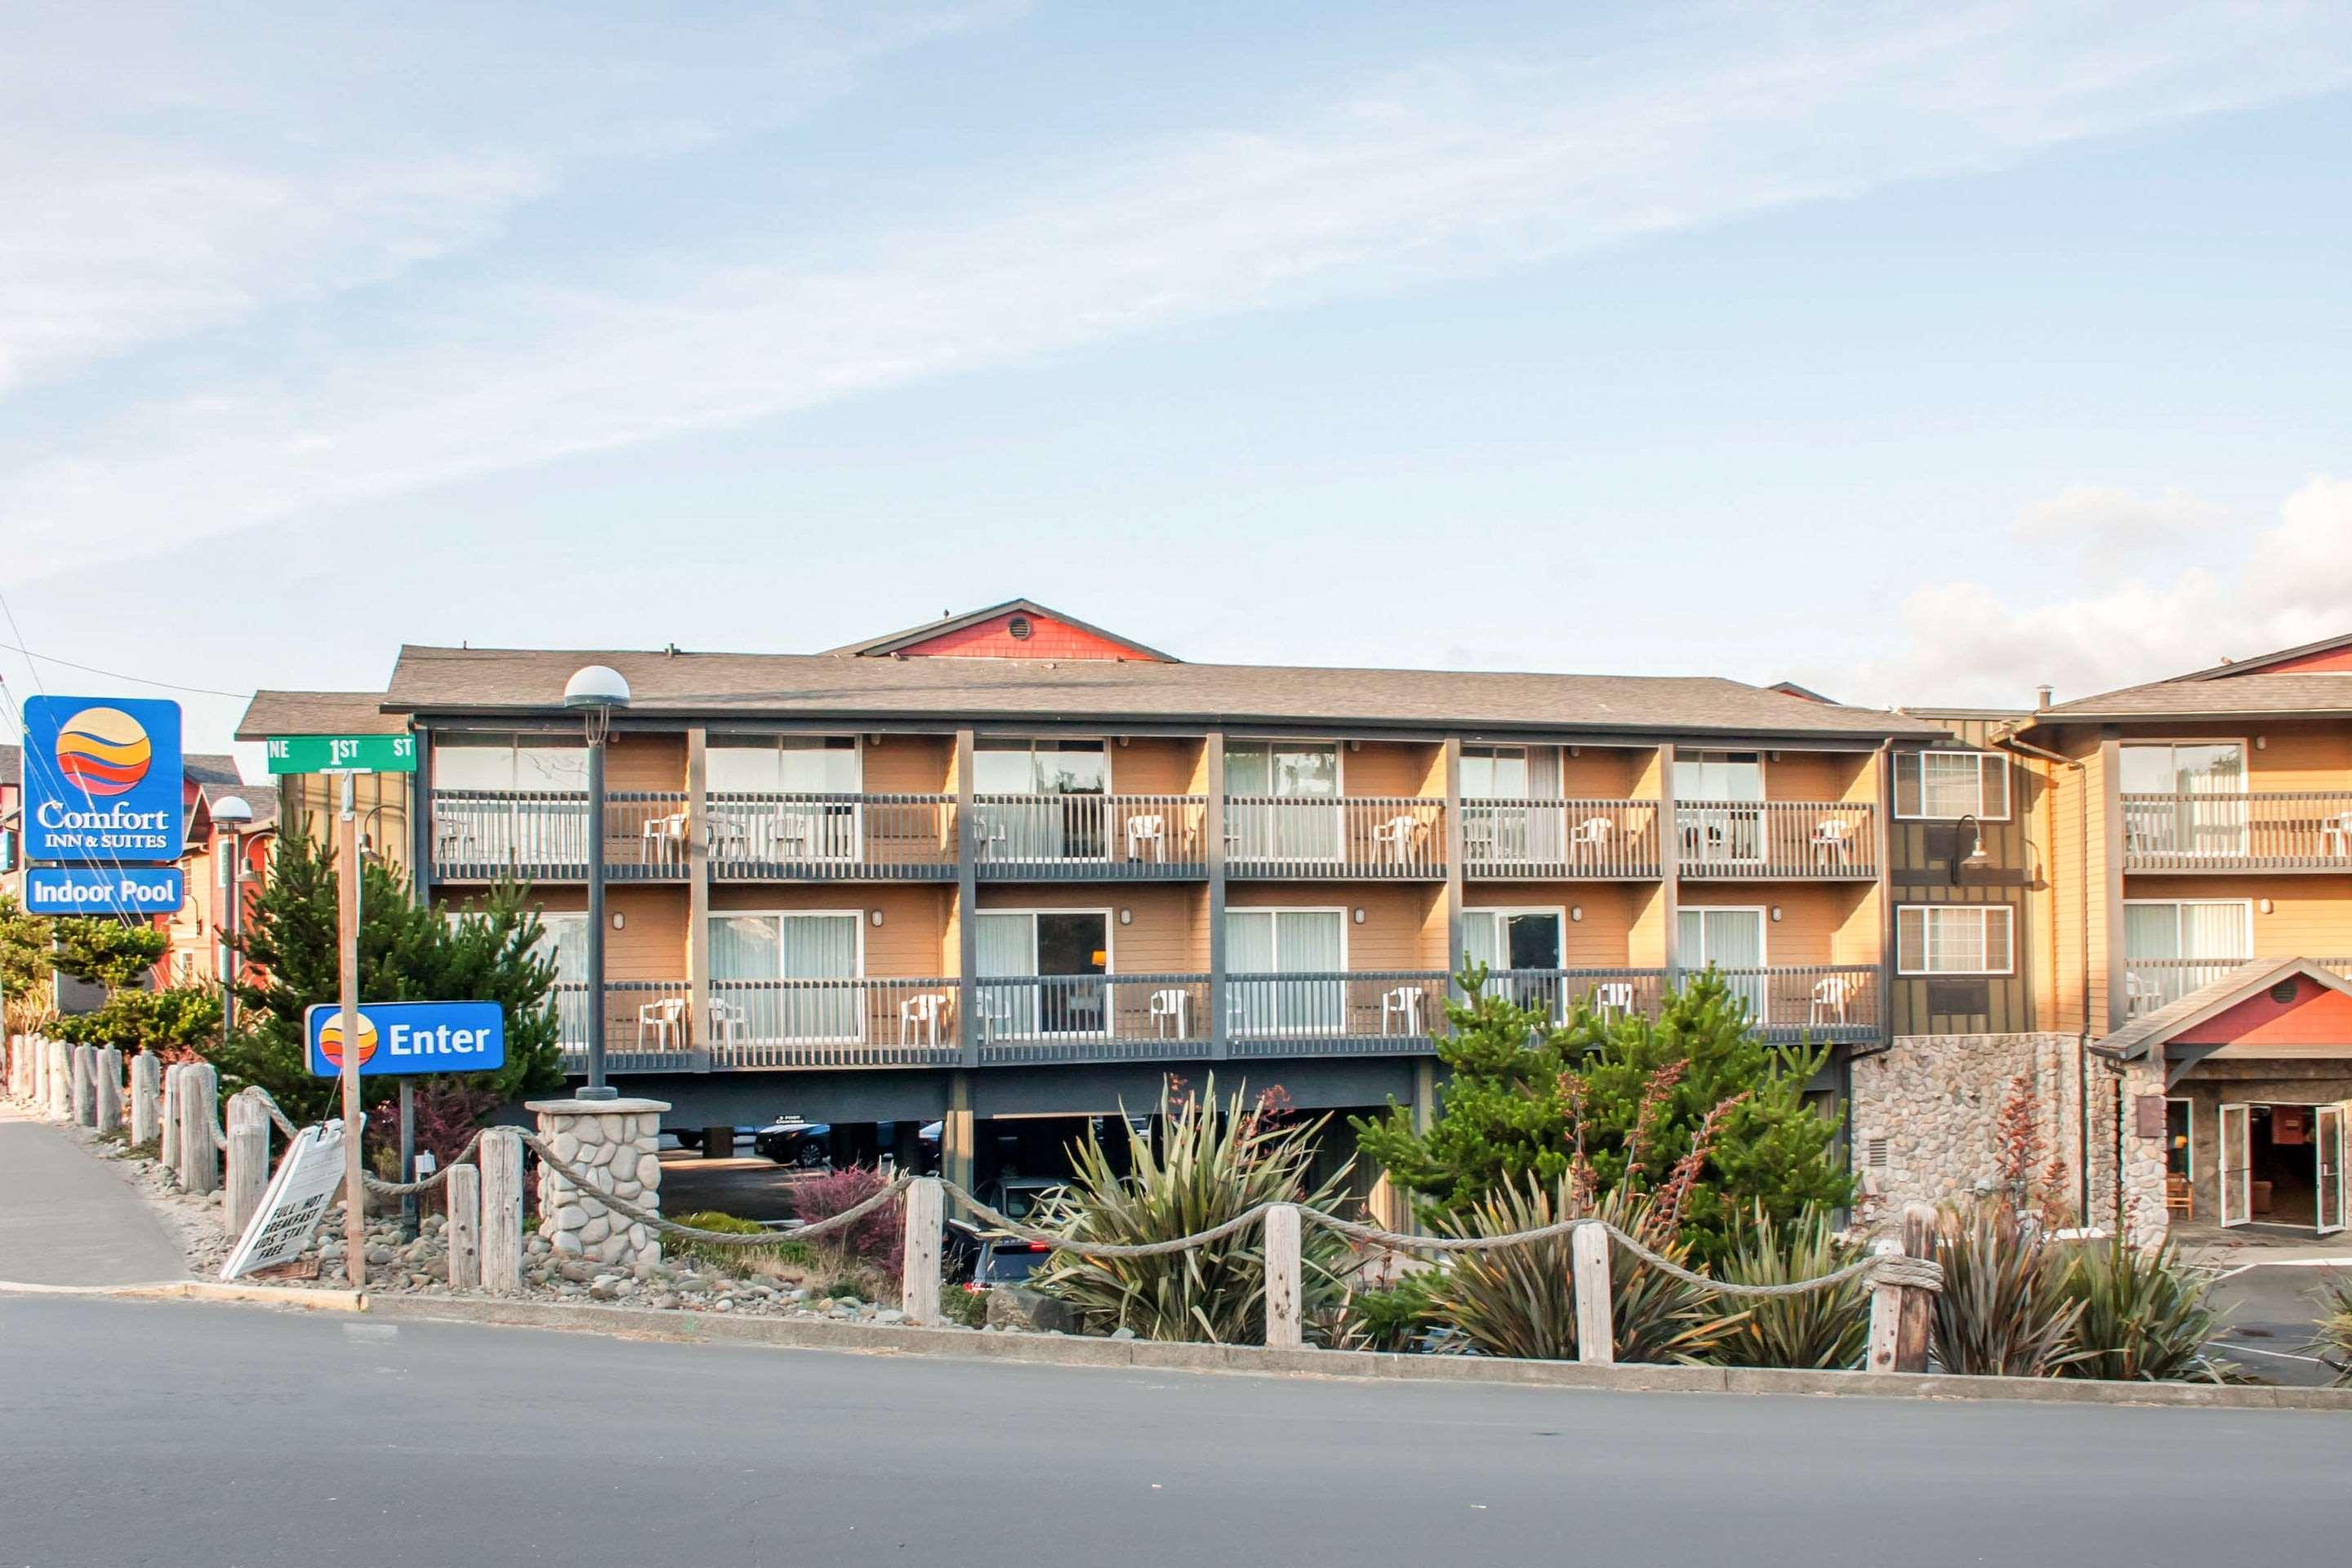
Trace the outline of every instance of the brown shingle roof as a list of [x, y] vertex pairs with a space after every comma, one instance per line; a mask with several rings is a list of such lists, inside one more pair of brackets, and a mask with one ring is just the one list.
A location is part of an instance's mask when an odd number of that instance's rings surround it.
[[2032, 713], [2030, 724], [2116, 719], [2186, 719], [2207, 717], [2352, 713], [2352, 671], [2238, 675], [2225, 679], [2164, 680], [2080, 699]]
[[2093, 1050], [2121, 1059], [2134, 1059], [2171, 1040], [2174, 1037], [2228, 1010], [2289, 976], [2306, 976], [2324, 987], [2352, 995], [2352, 984], [2312, 960], [2301, 958], [2253, 959], [2168, 1005], [2131, 1021], [2092, 1046]]
[[373, 692], [281, 690], [257, 690], [239, 723], [234, 738], [245, 742], [259, 742], [274, 736], [404, 733], [409, 726], [404, 716], [383, 712], [383, 694]]
[[1080, 660], [900, 659], [834, 656], [486, 649], [404, 647], [385, 701], [398, 711], [543, 714], [557, 710], [566, 679], [584, 663], [610, 664], [630, 681], [635, 714], [789, 717], [1349, 724], [1825, 738], [1937, 737], [1937, 727], [1891, 712], [1814, 702], [1717, 678], [1474, 673]]

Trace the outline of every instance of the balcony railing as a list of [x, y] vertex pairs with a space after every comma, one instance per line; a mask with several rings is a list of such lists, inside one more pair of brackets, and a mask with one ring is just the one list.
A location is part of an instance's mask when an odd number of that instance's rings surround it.
[[[607, 1070], [616, 1072], [681, 1070], [692, 1066], [690, 985], [685, 981], [607, 981], [603, 1019]], [[592, 1026], [592, 1006], [584, 983], [559, 983], [552, 989], [565, 1070], [576, 1073], [584, 1071]]]
[[1704, 879], [1869, 878], [1876, 876], [1875, 808], [1868, 804], [1777, 802], [1678, 802], [1676, 815], [1682, 876]]
[[1767, 1039], [1787, 1042], [1802, 1038], [1816, 1043], [1853, 1043], [1877, 1038], [1882, 1022], [1879, 969], [1874, 965], [1803, 965], [1721, 969], [1717, 971], [1735, 995], [1746, 1002], [1751, 1022]]
[[[584, 792], [437, 790], [433, 795], [434, 875], [443, 880], [488, 880], [508, 876], [529, 880], [585, 879], [589, 855], [588, 803]], [[610, 792], [605, 802], [602, 839], [607, 877], [624, 880], [673, 879], [687, 874], [687, 795], [671, 792]]]
[[713, 980], [709, 1020], [698, 1035], [715, 1069], [952, 1065], [961, 1059], [955, 1017], [957, 982], [951, 978], [848, 978], [791, 980]]
[[1175, 795], [991, 795], [976, 796], [972, 805], [977, 869], [982, 877], [1041, 880], [1115, 878], [1124, 879], [1197, 878], [1206, 875], [1206, 797]]
[[1656, 802], [1605, 799], [1541, 800], [1465, 799], [1461, 805], [1465, 876], [1475, 879], [1639, 879], [1660, 874]]
[[1444, 877], [1444, 801], [1420, 797], [1378, 797], [1314, 798], [1241, 796], [1229, 798], [1226, 806], [1227, 870], [1233, 876], [1265, 879], [1430, 879]]
[[1656, 1017], [1666, 984], [1668, 972], [1661, 968], [1604, 968], [1597, 969], [1540, 969], [1488, 971], [1487, 994], [1507, 995], [1518, 1005], [1546, 1012], [1555, 1023], [1565, 1023], [1580, 1006], [1589, 1006], [1606, 1021], [1629, 1016]]
[[1443, 1027], [1448, 976], [1433, 970], [1231, 975], [1226, 985], [1232, 1054], [1236, 1057], [1275, 1057], [1297, 1055], [1364, 1055], [1427, 1050], [1433, 1032]]
[[953, 879], [956, 864], [953, 798], [938, 795], [913, 795], [719, 793], [708, 797], [706, 815], [713, 879], [733, 881], [765, 879], [846, 880]]
[[2352, 792], [2273, 792], [2263, 793], [2126, 794], [2120, 797], [2126, 869], [2148, 871], [2247, 870], [2352, 870]]
[[2232, 973], [2252, 960], [2250, 956], [2231, 958], [2155, 959], [2127, 958], [2123, 981], [2126, 1017], [2137, 1017], [2155, 1011]]
[[974, 1006], [980, 1060], [985, 1065], [1198, 1058], [1209, 1054], [1208, 976], [1200, 974], [989, 977], [976, 980]]

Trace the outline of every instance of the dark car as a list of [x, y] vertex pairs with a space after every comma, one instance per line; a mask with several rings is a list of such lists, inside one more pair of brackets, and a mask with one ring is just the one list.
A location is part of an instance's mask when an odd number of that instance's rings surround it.
[[[704, 1147], [706, 1129], [696, 1127], [691, 1128], [664, 1129], [682, 1149], [691, 1152], [700, 1152]], [[755, 1138], [760, 1130], [756, 1125], [738, 1125], [733, 1130], [733, 1143], [740, 1145], [744, 1140]]]
[[1050, 1244], [987, 1233], [962, 1220], [949, 1220], [942, 1248], [942, 1279], [976, 1294], [999, 1285], [1021, 1285], [1051, 1255]]
[[805, 1169], [816, 1169], [830, 1163], [832, 1125], [828, 1122], [812, 1122], [795, 1116], [787, 1116], [758, 1130], [753, 1138], [755, 1152], [778, 1163], [793, 1165]]

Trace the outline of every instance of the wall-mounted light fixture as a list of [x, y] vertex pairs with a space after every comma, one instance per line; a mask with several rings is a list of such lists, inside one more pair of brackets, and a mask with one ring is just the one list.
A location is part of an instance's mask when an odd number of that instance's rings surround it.
[[1580, 745], [1571, 745], [1567, 748], [1567, 752], [1571, 757], [1580, 756]]
[[1774, 905], [1769, 908], [1769, 920], [1777, 924], [1782, 921], [1783, 911], [1781, 906]]
[[614, 930], [621, 930], [625, 928], [625, 915], [622, 911], [614, 910], [612, 915], [610, 921]]
[[2274, 907], [2273, 900], [2267, 897], [2258, 900], [2258, 908], [2260, 912], [2264, 915], [2269, 915], [2273, 912]]
[[2257, 734], [2253, 739], [2253, 745], [2257, 751], [2266, 750], [2267, 743], [2265, 736]]
[[1363, 907], [1355, 907], [1352, 911], [1353, 922], [1360, 925], [1364, 923], [1366, 919], [1366, 912]]
[[1772, 763], [1781, 762], [1782, 752], [1777, 750], [1767, 752], [1768, 760]]
[[1573, 922], [1580, 922], [1585, 915], [1581, 906], [1571, 906], [1569, 912], [1570, 920]]
[[867, 917], [871, 927], [880, 928], [884, 923], [885, 917], [883, 910], [877, 908], [869, 910]]
[[1118, 911], [1118, 921], [1123, 926], [1132, 925], [1132, 910], [1129, 908], [1121, 908]]
[[1973, 815], [1964, 815], [1954, 823], [1952, 843], [1948, 863], [1948, 884], [1955, 886], [1960, 885], [1962, 866], [1979, 864], [1987, 858], [1980, 825]]
[[1349, 751], [1360, 752], [1361, 748], [1361, 739], [1350, 739], [1348, 743]]

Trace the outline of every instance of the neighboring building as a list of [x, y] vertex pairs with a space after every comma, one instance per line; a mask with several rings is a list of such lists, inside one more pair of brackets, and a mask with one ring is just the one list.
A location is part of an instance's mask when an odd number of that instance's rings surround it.
[[22, 749], [17, 745], [0, 745], [0, 891], [21, 900], [22, 844]]
[[[257, 693], [235, 735], [239, 742], [263, 742], [271, 737], [405, 733], [410, 726], [405, 717], [384, 712], [383, 693], [263, 689]], [[410, 810], [410, 779], [404, 774], [362, 773], [354, 776], [354, 801], [362, 851], [405, 874], [414, 837]], [[339, 805], [340, 779], [328, 774], [283, 774], [253, 788], [275, 795], [275, 817], [293, 832], [306, 832], [320, 844], [329, 843]]]
[[[157, 970], [162, 984], [215, 984], [223, 974], [229, 932], [226, 922], [232, 845], [236, 846], [247, 907], [267, 870], [277, 834], [278, 801], [269, 786], [244, 783], [233, 757], [191, 756], [186, 764], [194, 797], [188, 809], [182, 868], [185, 892], [180, 910], [163, 923], [172, 942]], [[222, 798], [233, 795], [244, 800], [251, 809], [252, 820], [238, 830], [215, 821], [213, 808]]]
[[[573, 1069], [593, 1028], [627, 1088], [672, 1101], [674, 1126], [728, 1126], [792, 1111], [852, 1129], [844, 1153], [910, 1144], [918, 1125], [942, 1119], [949, 1168], [970, 1175], [1034, 1158], [1046, 1121], [1151, 1106], [1166, 1073], [1285, 1089], [1302, 1109], [1358, 1110], [1430, 1101], [1432, 1044], [1452, 970], [1465, 954], [1530, 1001], [1648, 1009], [1680, 972], [1718, 966], [1773, 1037], [1835, 1045], [1824, 1089], [1843, 1088], [1845, 1054], [1884, 1042], [1891, 914], [1885, 841], [1895, 752], [1948, 740], [1934, 723], [1712, 679], [1514, 675], [1194, 665], [1023, 600], [819, 655], [407, 648], [375, 705], [421, 742], [410, 857], [425, 897], [450, 903], [509, 874], [530, 879], [547, 910]], [[612, 727], [604, 821], [587, 823], [582, 721], [560, 706], [566, 679], [590, 663], [619, 668], [635, 699]], [[605, 1016], [590, 1020], [580, 991], [584, 870], [593, 842], [611, 878]], [[280, 694], [263, 694], [239, 737], [347, 730], [352, 719], [299, 720]]]

